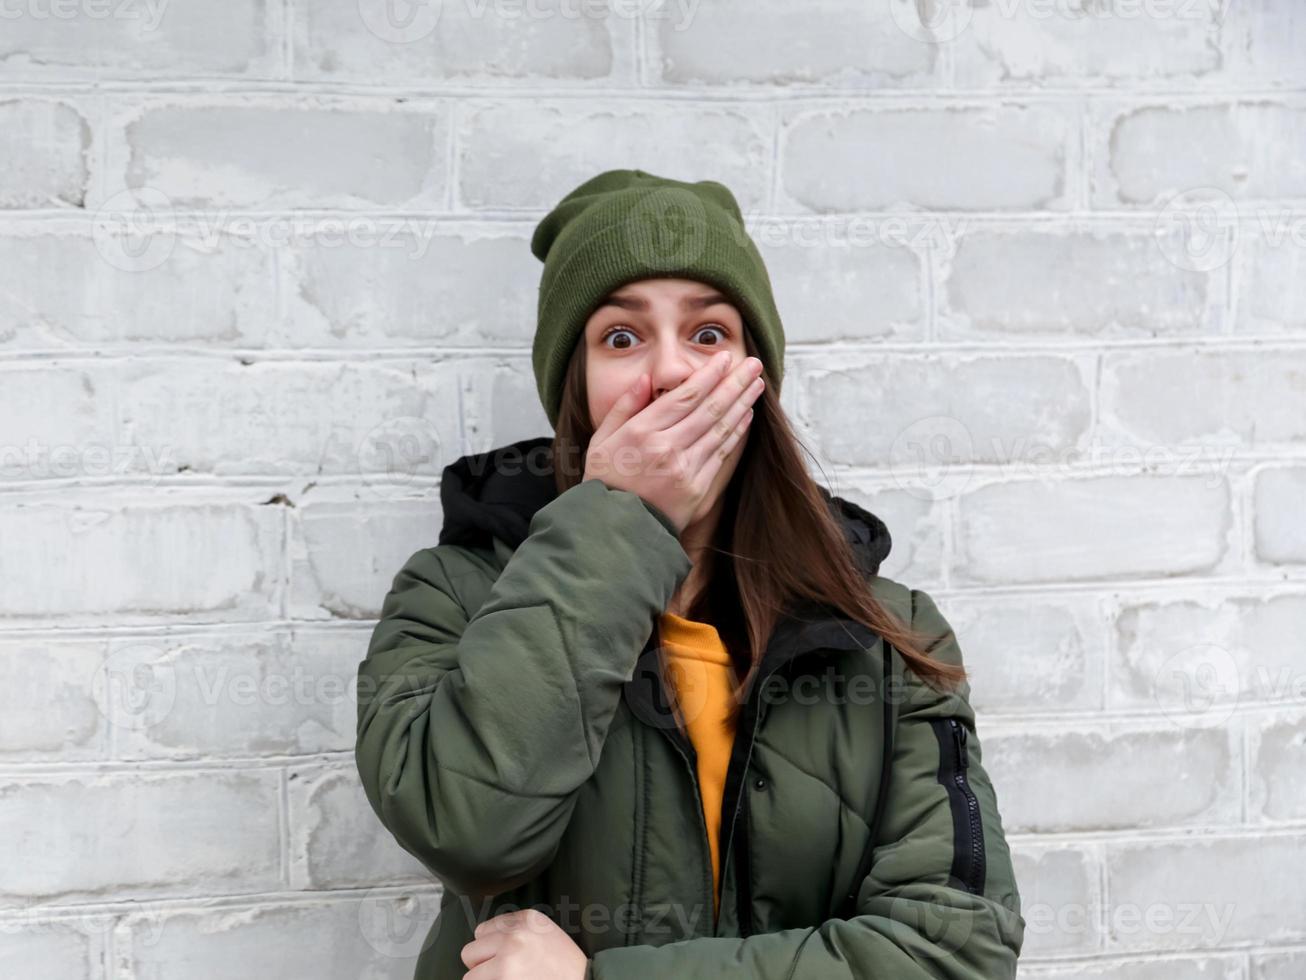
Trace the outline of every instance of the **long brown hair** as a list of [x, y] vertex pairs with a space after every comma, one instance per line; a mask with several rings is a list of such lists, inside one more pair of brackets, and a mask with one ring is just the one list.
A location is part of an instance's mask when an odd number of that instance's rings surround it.
[[[737, 691], [746, 691], [785, 604], [801, 597], [827, 604], [876, 632], [897, 650], [914, 673], [931, 686], [950, 687], [966, 679], [965, 668], [932, 658], [923, 647], [931, 638], [918, 636], [875, 598], [843, 532], [801, 459], [800, 444], [775, 394], [774, 379], [768, 374], [766, 387], [753, 405], [754, 415], [738, 465], [724, 491], [722, 516], [702, 560], [710, 560], [706, 587], [693, 597], [685, 618], [714, 624], [730, 652], [740, 681]], [[559, 493], [582, 481], [584, 461], [594, 431], [589, 415], [586, 376], [586, 343], [577, 343], [566, 374], [552, 448]], [[758, 351], [746, 327], [743, 338], [748, 355], [758, 356]], [[742, 703], [736, 696], [730, 710], [731, 720], [736, 719]]]

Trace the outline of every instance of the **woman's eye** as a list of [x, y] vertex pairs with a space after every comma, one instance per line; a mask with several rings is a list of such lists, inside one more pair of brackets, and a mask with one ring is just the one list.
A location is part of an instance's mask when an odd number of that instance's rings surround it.
[[701, 338], [703, 334], [708, 331], [715, 331], [721, 335], [721, 340], [713, 342], [712, 343], [718, 344], [722, 343], [727, 339], [725, 331], [721, 328], [712, 326], [714, 327], [703, 327], [696, 335]]
[[[620, 327], [614, 327], [607, 332], [601, 339], [604, 344], [613, 336], [619, 334], [628, 334], [633, 337], [633, 333], [628, 328]], [[630, 345], [627, 344], [618, 346], [612, 349], [625, 349]], [[612, 345], [607, 346], [612, 347]]]

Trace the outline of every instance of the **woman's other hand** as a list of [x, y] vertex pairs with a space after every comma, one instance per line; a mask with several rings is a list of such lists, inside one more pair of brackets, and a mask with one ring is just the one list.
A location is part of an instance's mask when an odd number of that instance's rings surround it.
[[589, 959], [567, 933], [537, 909], [527, 908], [492, 917], [479, 924], [474, 931], [475, 939], [461, 948], [461, 959], [470, 970], [464, 975], [471, 980], [583, 980]]

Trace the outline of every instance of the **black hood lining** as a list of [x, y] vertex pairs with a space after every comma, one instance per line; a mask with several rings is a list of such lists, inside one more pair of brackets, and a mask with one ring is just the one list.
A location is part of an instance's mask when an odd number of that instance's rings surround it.
[[[466, 455], [443, 468], [440, 493], [444, 517], [438, 543], [491, 548], [496, 537], [515, 550], [527, 536], [534, 513], [558, 495], [551, 459], [552, 436], [519, 440], [482, 453]], [[863, 573], [874, 576], [891, 549], [892, 541], [888, 528], [880, 518], [852, 501], [836, 496], [818, 483], [820, 491], [842, 524]]]

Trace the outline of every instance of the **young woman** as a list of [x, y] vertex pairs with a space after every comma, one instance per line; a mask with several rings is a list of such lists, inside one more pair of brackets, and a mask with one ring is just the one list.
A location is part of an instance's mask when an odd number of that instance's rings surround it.
[[444, 525], [436, 546], [417, 551], [397, 574], [360, 670], [357, 763], [367, 796], [383, 825], [444, 884], [440, 911], [418, 960], [416, 977], [689, 980], [723, 977], [993, 980], [1014, 976], [1025, 925], [993, 787], [984, 770], [958, 641], [930, 595], [878, 575], [891, 539], [881, 520], [812, 480], [779, 401], [784, 339], [765, 270], [731, 193], [717, 182], [683, 183], [623, 169], [584, 182], [538, 225], [531, 248], [545, 263], [533, 360], [538, 388], [554, 434], [463, 457], [443, 471]]

